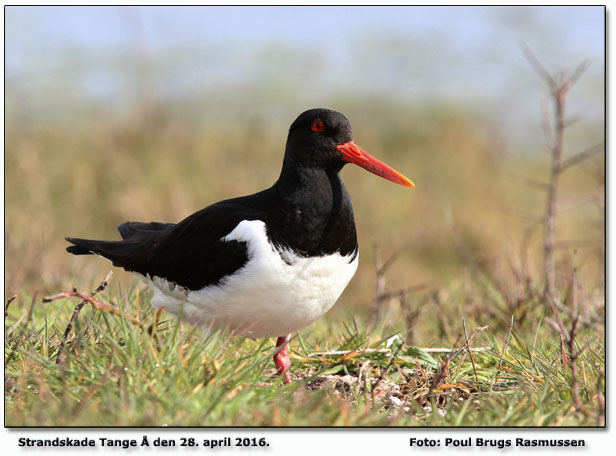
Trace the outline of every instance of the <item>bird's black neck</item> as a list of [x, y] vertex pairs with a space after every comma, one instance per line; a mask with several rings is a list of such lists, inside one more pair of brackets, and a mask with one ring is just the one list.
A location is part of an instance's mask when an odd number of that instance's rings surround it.
[[275, 245], [293, 250], [301, 255], [310, 256], [326, 255], [338, 252], [343, 255], [353, 254], [357, 248], [357, 241], [351, 199], [339, 175], [339, 169], [324, 169], [312, 167], [283, 166], [280, 177], [271, 189], [281, 202], [280, 211], [274, 218], [272, 226], [277, 226], [276, 230], [271, 230], [269, 234]]

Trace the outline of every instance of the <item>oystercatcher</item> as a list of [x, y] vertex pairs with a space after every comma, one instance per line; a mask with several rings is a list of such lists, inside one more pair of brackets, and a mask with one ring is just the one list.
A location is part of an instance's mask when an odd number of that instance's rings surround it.
[[226, 324], [235, 332], [247, 333], [253, 337], [278, 336], [274, 358], [278, 374], [283, 376], [284, 383], [290, 382], [288, 348], [291, 333], [315, 321], [332, 307], [354, 274], [358, 264], [358, 247], [351, 199], [339, 175], [344, 165], [350, 162], [393, 182], [411, 188], [415, 185], [406, 177], [367, 153], [353, 142], [350, 123], [344, 115], [328, 109], [311, 109], [301, 114], [290, 126], [280, 177], [272, 187], [255, 194], [221, 201], [197, 212], [177, 224], [153, 222], [126, 222], [117, 227], [124, 240], [112, 241], [65, 238], [72, 244], [66, 251], [77, 255], [97, 254], [111, 260], [114, 265], [136, 273], [154, 290], [151, 306], [182, 315], [185, 321], [207, 327]]

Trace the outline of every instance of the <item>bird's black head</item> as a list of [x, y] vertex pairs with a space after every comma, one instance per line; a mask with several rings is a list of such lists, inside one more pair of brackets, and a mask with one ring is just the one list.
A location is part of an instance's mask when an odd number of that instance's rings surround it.
[[321, 108], [316, 108], [304, 112], [294, 121], [290, 128], [287, 142], [285, 160], [293, 163], [297, 166], [304, 166], [312, 168], [341, 169], [345, 163], [342, 152], [335, 147], [352, 141], [352, 134], [350, 122], [344, 115], [332, 110]]
[[293, 174], [293, 170], [304, 169], [314, 169], [328, 171], [339, 171], [348, 162], [354, 163], [373, 173], [391, 181], [409, 187], [414, 187], [413, 183], [407, 178], [387, 165], [367, 153], [353, 142], [351, 127], [349, 120], [342, 114], [332, 110], [321, 108], [316, 108], [304, 112], [294, 121], [289, 130], [283, 167], [283, 173]]

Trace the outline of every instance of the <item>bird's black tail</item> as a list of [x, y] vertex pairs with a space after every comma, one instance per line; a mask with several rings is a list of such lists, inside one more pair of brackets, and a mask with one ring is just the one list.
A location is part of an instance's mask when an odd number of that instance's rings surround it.
[[75, 255], [81, 255], [97, 253], [92, 250], [94, 246], [93, 245], [93, 241], [88, 240], [84, 239], [73, 238], [68, 237], [64, 239], [75, 245], [72, 245], [66, 248], [67, 251]]
[[130, 258], [136, 243], [133, 241], [108, 241], [92, 240], [66, 237], [66, 240], [74, 245], [67, 247], [67, 251], [75, 255], [98, 254], [112, 261], [115, 266], [124, 266], [127, 259]]
[[145, 223], [137, 222], [127, 222], [117, 227], [124, 239], [120, 241], [111, 241], [93, 240], [68, 237], [64, 239], [73, 244], [65, 249], [70, 253], [77, 255], [98, 254], [112, 261], [115, 266], [122, 267], [128, 270], [134, 270], [135, 266], [135, 258], [141, 258], [155, 244], [153, 239], [161, 236], [168, 230], [173, 228], [175, 224], [154, 222]]

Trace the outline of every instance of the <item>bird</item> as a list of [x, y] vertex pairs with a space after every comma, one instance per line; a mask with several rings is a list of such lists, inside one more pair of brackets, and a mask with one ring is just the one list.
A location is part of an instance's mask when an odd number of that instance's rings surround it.
[[278, 337], [273, 358], [277, 374], [285, 385], [291, 382], [288, 348], [292, 333], [314, 322], [332, 308], [355, 273], [358, 265], [359, 252], [351, 198], [339, 173], [348, 162], [357, 165], [372, 173], [402, 186], [414, 188], [413, 181], [368, 153], [354, 143], [350, 121], [342, 114], [330, 109], [316, 108], [302, 112], [290, 126], [280, 176], [270, 188], [250, 195], [228, 199], [212, 204], [177, 223], [145, 222], [125, 222], [117, 227], [122, 239], [117, 241], [95, 240], [67, 237], [67, 251], [75, 255], [96, 254], [111, 260], [113, 265], [134, 273], [146, 282], [153, 291], [151, 305], [181, 316], [183, 321], [207, 328], [226, 326], [235, 334], [248, 334], [251, 338]]

